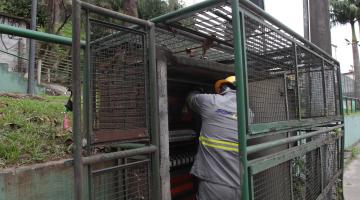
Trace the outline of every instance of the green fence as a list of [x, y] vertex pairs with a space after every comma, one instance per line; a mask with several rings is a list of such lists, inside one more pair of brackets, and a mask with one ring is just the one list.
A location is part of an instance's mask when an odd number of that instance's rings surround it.
[[360, 100], [357, 98], [352, 97], [348, 97], [344, 96], [343, 99], [343, 105], [345, 114], [353, 114], [359, 112], [360, 112]]

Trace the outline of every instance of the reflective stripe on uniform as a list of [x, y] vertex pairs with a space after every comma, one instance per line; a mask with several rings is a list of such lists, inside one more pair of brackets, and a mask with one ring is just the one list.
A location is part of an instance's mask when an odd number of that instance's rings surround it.
[[238, 143], [234, 142], [224, 141], [225, 140], [220, 140], [209, 138], [202, 136], [200, 136], [199, 139], [202, 145], [207, 146], [214, 148], [220, 149], [228, 151], [239, 152], [238, 147]]

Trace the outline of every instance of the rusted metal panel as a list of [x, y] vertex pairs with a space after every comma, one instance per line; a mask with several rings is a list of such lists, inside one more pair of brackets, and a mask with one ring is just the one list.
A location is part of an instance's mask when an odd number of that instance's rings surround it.
[[137, 139], [146, 138], [148, 134], [146, 128], [137, 128], [139, 129], [123, 130], [125, 131], [115, 129], [113, 130], [95, 130], [94, 133], [93, 143], [99, 143], [115, 141], [124, 141], [128, 140]]

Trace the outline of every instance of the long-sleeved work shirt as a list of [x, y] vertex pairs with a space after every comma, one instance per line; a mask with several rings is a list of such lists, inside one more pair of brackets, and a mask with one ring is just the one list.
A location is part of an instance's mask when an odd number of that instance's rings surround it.
[[[199, 148], [193, 165], [191, 171], [191, 173], [202, 180], [237, 188], [241, 186], [242, 173], [240, 173], [240, 168], [238, 140], [237, 117], [236, 94], [235, 90], [228, 89], [221, 94], [202, 94], [194, 92], [189, 95], [188, 102], [191, 109], [200, 114], [202, 121], [202, 125], [199, 140]], [[253, 113], [249, 109], [250, 119], [252, 119]]]

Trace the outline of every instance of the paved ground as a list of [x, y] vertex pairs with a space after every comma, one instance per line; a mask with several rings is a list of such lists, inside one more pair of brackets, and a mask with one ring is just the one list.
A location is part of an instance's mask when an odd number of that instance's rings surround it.
[[[360, 198], [360, 155], [356, 155], [358, 156], [350, 162], [345, 168], [344, 179], [344, 194], [345, 200], [359, 200]], [[360, 148], [360, 144], [358, 144], [357, 147]]]

